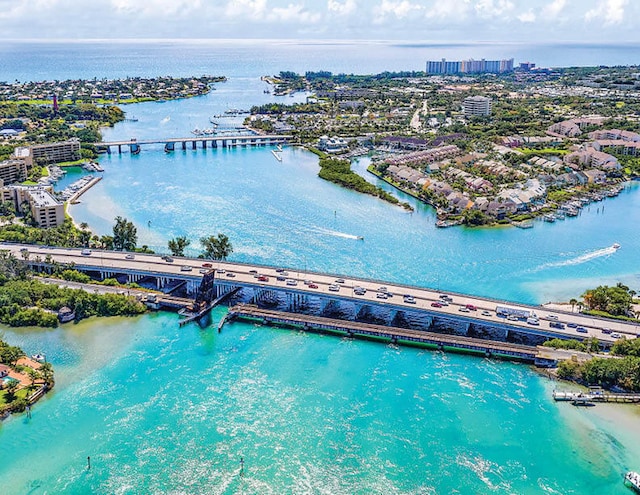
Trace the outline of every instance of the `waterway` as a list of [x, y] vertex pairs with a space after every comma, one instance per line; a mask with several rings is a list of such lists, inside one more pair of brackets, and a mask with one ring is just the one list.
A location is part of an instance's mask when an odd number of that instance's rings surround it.
[[[397, 494], [467, 493], [574, 494], [626, 493], [620, 475], [640, 458], [640, 432], [633, 407], [579, 409], [551, 402], [550, 393], [556, 384], [521, 365], [233, 323], [220, 334], [190, 326], [179, 330], [175, 314], [152, 314], [137, 318], [90, 321], [53, 330], [4, 329], [4, 338], [32, 353], [44, 352], [54, 365], [59, 379], [55, 390], [35, 407], [32, 418], [13, 416], [0, 427], [0, 485], [4, 494], [260, 493]], [[170, 153], [149, 146], [136, 156], [114, 154], [100, 158], [105, 177], [71, 211], [77, 222], [87, 221], [97, 233], [108, 233], [116, 215], [123, 215], [138, 225], [140, 241], [161, 251], [169, 238], [187, 234], [196, 255], [198, 237], [224, 231], [236, 247], [231, 259], [392, 280], [525, 302], [567, 299], [596, 284], [622, 281], [638, 287], [638, 185], [631, 185], [618, 198], [593, 205], [577, 218], [551, 224], [539, 223], [532, 229], [435, 229], [433, 210], [412, 200], [414, 214], [317, 179], [317, 158], [299, 149], [285, 148], [282, 163], [275, 160], [268, 149], [202, 150]], [[187, 135], [195, 127], [206, 128], [210, 115], [263, 102], [303, 100], [304, 96], [278, 98], [263, 92], [262, 74], [303, 67], [299, 55], [282, 62], [282, 50], [251, 60], [258, 53], [236, 47], [236, 66], [210, 46], [192, 50], [189, 64], [179, 47], [136, 46], [116, 61], [114, 46], [68, 47], [80, 60], [77, 73], [93, 75], [106, 60], [109, 74], [220, 73], [231, 77], [207, 96], [190, 100], [139, 104], [126, 109], [138, 119], [105, 131], [105, 139]], [[314, 63], [336, 71], [364, 52], [328, 46]], [[398, 57], [362, 62], [380, 70], [395, 69], [415, 56], [414, 48], [388, 50]], [[20, 74], [22, 62], [16, 59], [7, 74]], [[367, 158], [353, 166], [366, 177]], [[63, 49], [54, 46], [43, 51], [54, 58]], [[48, 61], [54, 78], [62, 70]], [[224, 315], [221, 309], [214, 311], [214, 322]], [[623, 246], [616, 252], [609, 248], [616, 241]], [[227, 119], [230, 128], [242, 120]]]

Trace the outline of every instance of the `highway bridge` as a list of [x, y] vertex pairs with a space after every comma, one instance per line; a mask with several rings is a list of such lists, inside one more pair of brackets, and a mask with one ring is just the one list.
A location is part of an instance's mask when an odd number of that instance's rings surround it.
[[[450, 293], [446, 294], [432, 289], [366, 279], [264, 266], [186, 258], [170, 258], [159, 255], [0, 243], [0, 249], [10, 251], [19, 259], [25, 259], [33, 268], [48, 271], [53, 263], [68, 264], [97, 278], [118, 277], [130, 282], [152, 281], [159, 290], [182, 282], [187, 294], [195, 294], [203, 278], [203, 274], [213, 268], [215, 272], [215, 297], [241, 287], [234, 302], [249, 302], [274, 309], [374, 323], [532, 345], [536, 345], [549, 338], [571, 338], [581, 340], [594, 336], [606, 347], [621, 337], [637, 339], [640, 328], [636, 323], [609, 319], [461, 294]], [[525, 314], [532, 317], [517, 319], [495, 311], [500, 306], [516, 313]]]
[[234, 135], [222, 134], [220, 135], [203, 135], [192, 137], [163, 138], [139, 140], [135, 138], [128, 140], [98, 142], [94, 144], [99, 151], [105, 151], [110, 154], [113, 148], [117, 148], [119, 153], [127, 149], [133, 154], [139, 153], [142, 145], [164, 144], [164, 151], [169, 152], [174, 151], [178, 146], [183, 150], [190, 148], [196, 150], [199, 144], [201, 148], [205, 149], [209, 147], [213, 149], [220, 148], [250, 147], [261, 146], [272, 146], [286, 144], [292, 136], [290, 135], [275, 135], [267, 134], [263, 135], [255, 134], [238, 134]]

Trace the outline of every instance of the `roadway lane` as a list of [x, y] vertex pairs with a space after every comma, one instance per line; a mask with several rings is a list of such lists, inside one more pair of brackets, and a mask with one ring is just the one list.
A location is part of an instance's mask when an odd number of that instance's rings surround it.
[[[222, 283], [278, 288], [293, 291], [352, 299], [399, 308], [424, 310], [436, 315], [467, 319], [473, 322], [485, 322], [521, 328], [529, 332], [577, 338], [595, 337], [604, 342], [615, 342], [615, 333], [629, 338], [636, 338], [640, 330], [637, 324], [597, 318], [586, 315], [471, 296], [459, 294], [450, 294], [449, 306], [433, 307], [432, 303], [440, 301], [441, 292], [429, 289], [364, 279], [350, 278], [288, 269], [288, 273], [278, 272], [275, 267], [255, 266], [236, 263], [172, 257], [172, 262], [165, 261], [161, 255], [135, 254], [123, 252], [92, 250], [91, 254], [83, 255], [81, 249], [73, 249], [0, 243], [0, 248], [10, 250], [19, 260], [23, 258], [22, 250], [28, 250], [30, 261], [38, 257], [44, 260], [48, 255], [59, 263], [74, 263], [79, 266], [114, 272], [121, 270], [143, 272], [154, 275], [199, 280], [209, 267], [216, 270], [216, 277]], [[531, 325], [524, 321], [509, 321], [495, 314], [495, 310], [498, 305], [532, 312], [538, 318], [539, 326]], [[574, 324], [587, 330], [581, 334], [574, 328], [557, 329], [548, 326], [555, 321]], [[391, 297], [381, 298], [379, 290], [383, 285]], [[404, 295], [412, 296], [415, 303], [405, 302]], [[357, 287], [367, 289], [365, 294], [357, 295]], [[265, 275], [269, 280], [258, 280], [258, 275]], [[311, 287], [304, 282], [314, 282], [317, 288]], [[467, 306], [478, 309], [464, 312]]]

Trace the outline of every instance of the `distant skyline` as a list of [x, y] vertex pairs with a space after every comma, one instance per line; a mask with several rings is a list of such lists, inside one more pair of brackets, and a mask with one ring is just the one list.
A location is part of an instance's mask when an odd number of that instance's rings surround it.
[[567, 42], [640, 42], [640, 2], [636, 0], [88, 0], [0, 0], [0, 38], [21, 40], [38, 39], [295, 39], [322, 40], [387, 40], [451, 42], [486, 41], [505, 41], [538, 43]]

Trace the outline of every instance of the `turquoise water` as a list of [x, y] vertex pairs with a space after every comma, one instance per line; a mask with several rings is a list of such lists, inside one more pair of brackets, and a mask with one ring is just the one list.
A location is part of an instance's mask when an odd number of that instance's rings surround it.
[[[233, 323], [220, 333], [191, 326], [179, 329], [175, 314], [150, 314], [139, 318], [94, 320], [55, 329], [4, 329], [4, 338], [31, 353], [42, 352], [55, 365], [56, 389], [33, 409], [33, 417], [12, 416], [0, 427], [0, 494], [136, 494], [140, 493], [205, 494], [445, 494], [454, 493], [539, 494], [624, 494], [620, 473], [637, 467], [640, 451], [637, 408], [617, 407], [615, 413], [602, 406], [585, 410], [550, 401], [555, 384], [523, 365]], [[410, 199], [417, 210], [411, 214], [373, 198], [345, 190], [317, 178], [317, 158], [301, 150], [286, 147], [280, 164], [267, 149], [201, 150], [165, 154], [160, 147], [145, 147], [139, 156], [113, 154], [100, 158], [105, 177], [70, 210], [77, 222], [87, 221], [98, 234], [108, 233], [117, 214], [137, 223], [140, 241], [162, 251], [170, 237], [187, 234], [193, 241], [191, 254], [197, 254], [199, 236], [225, 231], [235, 245], [234, 260], [370, 277], [527, 302], [566, 300], [595, 285], [621, 280], [636, 288], [640, 285], [638, 223], [640, 195], [635, 183], [617, 198], [593, 205], [574, 220], [536, 225], [534, 229], [435, 229], [433, 210]], [[55, 45], [11, 51], [5, 78], [37, 78], [40, 70], [54, 77], [212, 73], [233, 76], [209, 95], [191, 100], [133, 105], [125, 109], [138, 119], [104, 131], [105, 139], [187, 136], [193, 127], [207, 127], [209, 117], [231, 107], [244, 108], [266, 101], [303, 101], [304, 95], [281, 99], [263, 93], [259, 75], [290, 69], [305, 70], [305, 58], [289, 46], [276, 50], [235, 47], [228, 57], [216, 47], [135, 46], [123, 51], [112, 45]], [[329, 46], [299, 49], [317, 55], [310, 68], [386, 70], [407, 67], [420, 48], [386, 47], [375, 60], [366, 50]], [[76, 56], [77, 66], [56, 63], [67, 50]], [[22, 63], [33, 50], [37, 69], [30, 73]], [[353, 167], [372, 181], [364, 158]], [[226, 119], [223, 125], [234, 128], [242, 119]], [[214, 324], [225, 314], [223, 308], [214, 312]], [[609, 247], [616, 241], [623, 246], [616, 252]]]
[[[32, 418], [14, 417], [3, 425], [0, 443], [5, 454], [0, 481], [4, 493], [132, 494], [137, 493], [270, 493], [385, 494], [426, 493], [574, 493], [578, 494], [625, 493], [618, 473], [633, 462], [637, 433], [614, 441], [594, 424], [582, 421], [582, 412], [549, 399], [553, 384], [521, 365], [235, 323], [225, 327], [222, 334], [190, 327], [178, 329], [176, 315], [158, 314], [131, 320], [105, 320], [99, 324], [44, 331], [52, 345], [48, 353], [62, 376], [80, 368], [85, 377], [66, 381], [34, 409]], [[28, 330], [10, 336], [26, 345], [36, 339]], [[240, 476], [240, 456], [245, 460], [245, 475]], [[86, 471], [86, 456], [91, 456], [92, 470]]]

